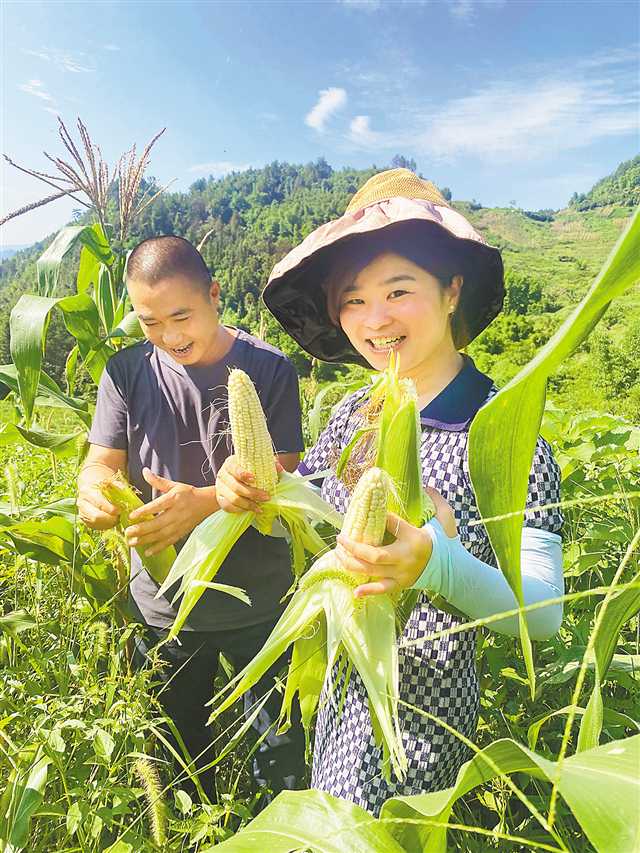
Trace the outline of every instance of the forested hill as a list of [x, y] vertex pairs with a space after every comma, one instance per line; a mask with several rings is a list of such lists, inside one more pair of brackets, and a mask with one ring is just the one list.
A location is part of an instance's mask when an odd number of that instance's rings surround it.
[[[149, 235], [178, 233], [197, 244], [209, 233], [202, 254], [223, 286], [225, 320], [262, 334], [293, 356], [302, 375], [308, 372], [310, 364], [260, 307], [259, 294], [274, 263], [318, 225], [343, 213], [350, 196], [382, 165], [368, 170], [334, 169], [322, 158], [304, 166], [275, 162], [261, 169], [252, 169], [220, 179], [199, 179], [185, 192], [165, 193], [146, 209], [130, 237], [131, 246]], [[502, 249], [510, 285], [506, 311], [471, 348], [479, 364], [502, 383], [528, 360], [585, 291], [640, 199], [640, 157], [636, 157], [596, 184], [589, 193], [574, 196], [567, 210], [524, 211], [518, 208], [487, 208], [479, 201], [456, 201], [455, 186], [441, 189], [489, 240]], [[573, 359], [551, 389], [558, 397], [613, 408], [635, 418], [640, 417], [640, 395], [630, 402], [625, 389], [631, 378], [640, 379], [640, 368], [632, 368], [640, 363], [640, 301], [637, 291], [611, 310], [606, 320], [608, 334], [594, 337], [588, 351]], [[8, 314], [21, 293], [34, 290], [35, 260], [49, 242], [44, 241], [0, 263], [0, 360], [9, 361]], [[50, 333], [49, 370], [62, 377], [66, 345], [64, 329], [54, 322]], [[606, 367], [607, 382], [598, 390], [598, 371]], [[416, 165], [398, 156], [394, 165]], [[73, 271], [70, 266], [66, 287], [70, 287]], [[330, 372], [320, 371], [320, 379]]]
[[619, 204], [634, 207], [640, 204], [640, 154], [631, 160], [623, 162], [612, 174], [598, 181], [588, 193], [584, 194], [574, 193], [570, 204], [580, 210], [585, 210], [613, 204]]

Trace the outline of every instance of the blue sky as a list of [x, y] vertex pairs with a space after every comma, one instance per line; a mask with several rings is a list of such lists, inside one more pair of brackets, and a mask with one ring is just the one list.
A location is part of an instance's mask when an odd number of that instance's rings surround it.
[[[48, 171], [43, 152], [63, 153], [57, 134], [57, 113], [71, 126], [79, 114], [111, 163], [136, 141], [139, 150], [162, 126], [168, 129], [154, 149], [149, 173], [181, 190], [200, 177], [280, 160], [303, 163], [323, 155], [333, 167], [386, 165], [396, 152], [415, 158], [421, 173], [453, 191], [454, 198], [475, 198], [487, 205], [517, 204], [526, 208], [559, 207], [640, 150], [638, 103], [640, 16], [637, 2], [493, 0], [325, 0], [321, 2], [7, 2], [1, 6], [4, 63], [2, 150], [19, 163]], [[64, 223], [75, 203], [64, 200], [9, 222], [0, 234], [3, 245], [30, 243]], [[48, 194], [46, 187], [2, 164], [2, 212], [14, 209]]]

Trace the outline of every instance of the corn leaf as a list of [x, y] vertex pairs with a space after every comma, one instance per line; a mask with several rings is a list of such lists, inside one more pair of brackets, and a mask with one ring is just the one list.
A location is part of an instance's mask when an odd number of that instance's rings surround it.
[[[63, 392], [54, 380], [41, 370], [36, 391], [36, 403], [52, 406], [58, 406], [72, 411], [88, 428], [91, 424], [91, 417], [88, 404], [85, 400], [68, 395]], [[18, 373], [14, 364], [0, 365], [0, 381], [8, 386], [11, 391], [19, 395]]]
[[[109, 265], [113, 263], [115, 258], [100, 224], [96, 223], [88, 226], [69, 226], [60, 230], [50, 245], [37, 261], [38, 292], [41, 296], [50, 297], [54, 295], [57, 287], [61, 263], [72, 250], [79, 245], [92, 257], [98, 262]], [[77, 292], [85, 292], [92, 274], [88, 269], [89, 261], [85, 255], [85, 262], [81, 269], [84, 277]]]
[[[36, 505], [20, 506], [14, 507], [7, 503], [0, 502], [0, 525], [5, 524], [2, 520], [3, 515], [10, 517], [14, 509], [17, 516], [21, 519], [38, 518], [46, 518], [54, 516], [60, 516], [72, 522], [77, 521], [77, 511], [75, 498], [64, 498], [46, 504]], [[13, 523], [16, 519], [11, 519], [9, 523]]]
[[[640, 764], [640, 734], [627, 739], [614, 741], [605, 745], [567, 758], [562, 765], [558, 789], [591, 843], [599, 853], [628, 853], [640, 849], [640, 812], [638, 805], [640, 782], [638, 771]], [[456, 801], [473, 788], [497, 776], [523, 772], [553, 781], [557, 772], [556, 764], [510, 739], [503, 739], [494, 742], [479, 752], [459, 770], [455, 786], [442, 791], [406, 797], [392, 798], [385, 803], [381, 812], [381, 820], [389, 819], [398, 820], [400, 824], [389, 824], [389, 831], [408, 852], [415, 853], [446, 853], [446, 827], [436, 828], [401, 822], [418, 820], [422, 816], [446, 823]]]
[[206, 589], [210, 589], [228, 594], [234, 597], [248, 605], [251, 605], [251, 600], [245, 591], [238, 587], [231, 585], [209, 581], [199, 580], [195, 580], [191, 582], [191, 586], [196, 588], [200, 586]]
[[576, 748], [576, 752], [580, 752], [592, 749], [598, 746], [602, 730], [603, 720], [603, 704], [600, 686], [600, 678], [598, 666], [596, 660], [595, 665], [595, 677], [593, 690], [581, 722]]
[[36, 619], [23, 609], [12, 611], [0, 616], [0, 631], [8, 634], [14, 636], [24, 631], [37, 627], [37, 623]]
[[50, 451], [60, 458], [74, 456], [78, 449], [78, 439], [87, 433], [83, 431], [62, 434], [45, 432], [34, 426], [30, 431], [19, 425], [7, 423], [0, 425], [0, 447], [3, 447], [26, 441], [33, 445]]
[[215, 719], [255, 684], [262, 676], [280, 657], [295, 640], [310, 633], [310, 628], [323, 610], [323, 597], [322, 592], [317, 585], [310, 590], [297, 590], [292, 599], [260, 651], [244, 669], [233, 677], [227, 684], [208, 704], [214, 706], [209, 722]]
[[[31, 818], [39, 807], [43, 799], [48, 777], [48, 767], [51, 762], [39, 749], [33, 758], [29, 767], [23, 770], [19, 767], [11, 770], [2, 804], [3, 808], [0, 817], [0, 841], [5, 841], [1, 848], [8, 853], [18, 853], [26, 848], [29, 841], [29, 828]], [[8, 802], [5, 809], [5, 798]]]
[[210, 853], [253, 853], [257, 850], [279, 853], [307, 850], [313, 853], [391, 853], [403, 853], [403, 849], [374, 817], [359, 806], [318, 791], [285, 791], [279, 794], [273, 802], [247, 826], [228, 839], [202, 852]]
[[594, 651], [601, 679], [604, 679], [613, 659], [619, 636], [622, 626], [640, 611], [640, 570], [631, 580], [629, 586], [618, 592], [609, 600], [600, 629], [595, 640]]
[[95, 302], [102, 324], [104, 331], [108, 334], [113, 327], [116, 310], [118, 302], [118, 295], [115, 290], [109, 267], [101, 264], [98, 279], [98, 286], [95, 292]]
[[297, 693], [300, 706], [302, 723], [307, 740], [307, 752], [310, 753], [310, 742], [309, 735], [312, 721], [315, 714], [327, 671], [326, 638], [326, 621], [320, 618], [308, 626], [306, 633], [298, 637], [294, 643], [290, 667], [287, 677], [281, 715], [281, 725], [279, 731], [285, 731], [290, 725], [292, 701]]
[[[256, 518], [252, 512], [230, 513], [220, 510], [207, 518], [193, 530], [174, 562], [156, 597], [163, 595], [175, 584], [180, 583], [173, 597], [174, 603], [181, 596], [178, 614], [171, 629], [170, 638], [177, 636], [191, 610], [202, 595], [206, 587], [202, 582], [211, 582], [235, 543]], [[304, 550], [314, 554], [325, 550], [326, 544], [312, 526], [311, 519], [325, 521], [339, 527], [343, 517], [305, 484], [305, 479], [282, 471], [273, 498], [263, 505], [264, 510], [281, 520], [289, 528], [294, 554], [294, 566], [300, 572], [304, 563]]]
[[[281, 715], [285, 728], [288, 721], [291, 702], [295, 693], [299, 692], [305, 722], [309, 724], [324, 685], [331, 701], [335, 701], [332, 671], [337, 658], [342, 655], [356, 668], [367, 690], [369, 706], [377, 740], [383, 751], [383, 772], [388, 779], [392, 770], [401, 779], [407, 769], [398, 720], [398, 662], [396, 644], [396, 618], [393, 603], [387, 595], [356, 601], [353, 596], [354, 580], [336, 565], [333, 552], [328, 552], [319, 559], [307, 573], [260, 652], [212, 701], [215, 707], [211, 717], [212, 721], [252, 687], [289, 646], [299, 641], [296, 666], [303, 665], [309, 668], [300, 672], [290, 665]], [[323, 624], [318, 632], [318, 620]]]
[[[526, 366], [478, 412], [471, 425], [469, 437], [469, 462], [471, 478], [481, 514], [485, 518], [515, 513], [510, 517], [485, 524], [500, 568], [508, 581], [519, 604], [523, 605], [520, 559], [520, 545], [529, 474], [544, 408], [547, 379], [555, 370], [585, 339], [600, 319], [612, 301], [640, 279], [640, 212], [638, 210], [587, 294], [573, 312], [531, 362]], [[535, 689], [535, 677], [531, 647], [524, 617], [520, 614], [520, 632], [532, 695]]]
[[[573, 713], [578, 716], [584, 716], [586, 709], [581, 707], [575, 707], [569, 705], [545, 715], [531, 724], [527, 731], [527, 740], [530, 749], [535, 750], [541, 728], [549, 719], [566, 714]], [[640, 723], [623, 713], [605, 707], [603, 710], [603, 724], [633, 729], [640, 732]]]
[[142, 339], [144, 336], [136, 314], [133, 310], [124, 315], [115, 328], [110, 331], [110, 337], [115, 338], [120, 338], [125, 337], [137, 339]]
[[55, 565], [61, 562], [73, 563], [74, 559], [78, 560], [78, 543], [74, 524], [66, 518], [59, 516], [54, 516], [46, 519], [23, 521], [13, 524], [0, 527], [0, 545], [6, 545], [26, 556], [44, 563]]
[[97, 384], [108, 359], [114, 351], [100, 339], [100, 319], [94, 302], [87, 294], [79, 294], [74, 296], [55, 298], [27, 295], [23, 295], [11, 312], [10, 319], [11, 336], [10, 341], [11, 356], [17, 371], [19, 391], [24, 409], [27, 428], [31, 424], [35, 399], [40, 379], [44, 347], [52, 309], [58, 307], [62, 312], [66, 327], [77, 341], [80, 354], [93, 380]]
[[80, 253], [80, 259], [78, 273], [76, 279], [76, 293], [85, 293], [89, 292], [97, 286], [101, 262], [99, 258], [85, 246], [83, 246]]

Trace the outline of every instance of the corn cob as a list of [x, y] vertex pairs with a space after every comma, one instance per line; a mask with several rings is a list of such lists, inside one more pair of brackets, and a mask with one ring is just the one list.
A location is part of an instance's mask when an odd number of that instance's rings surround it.
[[[111, 477], [99, 484], [99, 488], [104, 497], [111, 503], [117, 507], [120, 513], [120, 525], [123, 530], [130, 525], [129, 516], [134, 510], [145, 505], [127, 481], [122, 472], [118, 471]], [[160, 584], [165, 580], [176, 557], [176, 549], [170, 545], [158, 554], [149, 556], [144, 553], [144, 548], [135, 548], [144, 566], [155, 581]], [[144, 516], [138, 521], [146, 521], [154, 517], [150, 514]]]
[[380, 468], [371, 468], [362, 475], [355, 488], [345, 516], [342, 532], [350, 539], [356, 542], [377, 546], [382, 543], [386, 527], [388, 479]]
[[268, 430], [264, 413], [254, 386], [248, 375], [240, 369], [232, 369], [228, 379], [229, 416], [234, 452], [241, 467], [255, 476], [255, 487], [266, 491], [273, 497], [278, 479], [272, 443]]

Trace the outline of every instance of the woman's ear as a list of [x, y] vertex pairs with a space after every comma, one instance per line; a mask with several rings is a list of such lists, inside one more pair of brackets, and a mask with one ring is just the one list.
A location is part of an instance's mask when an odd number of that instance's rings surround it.
[[450, 299], [449, 313], [452, 314], [456, 311], [460, 300], [462, 288], [464, 283], [464, 279], [462, 275], [459, 274], [452, 276], [448, 290]]

